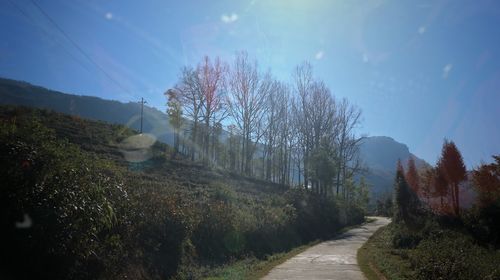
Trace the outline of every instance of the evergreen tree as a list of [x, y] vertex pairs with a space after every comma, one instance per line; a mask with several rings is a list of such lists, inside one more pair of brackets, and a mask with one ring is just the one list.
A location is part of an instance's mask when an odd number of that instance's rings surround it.
[[395, 180], [394, 187], [394, 203], [393, 220], [397, 223], [403, 222], [408, 220], [409, 216], [408, 211], [408, 206], [410, 201], [410, 197], [409, 188], [404, 175], [405, 172], [400, 160], [398, 160]]
[[448, 185], [447, 181], [441, 169], [437, 168], [435, 174], [436, 174], [435, 181], [435, 195], [439, 196], [440, 198], [440, 202], [441, 208], [443, 211], [447, 208], [445, 204], [444, 198], [448, 197], [449, 192]]
[[459, 184], [462, 181], [466, 179], [466, 168], [461, 154], [456, 146], [453, 141], [445, 140], [443, 146], [442, 150], [441, 157], [438, 162], [438, 168], [441, 173], [446, 181], [447, 188], [451, 191], [452, 204], [454, 213], [458, 216], [460, 211]]
[[418, 218], [422, 214], [422, 209], [420, 201], [417, 195], [413, 191], [406, 180], [404, 175], [405, 173], [400, 161], [398, 161], [397, 165], [397, 169], [395, 182], [394, 201], [394, 221], [399, 222], [403, 222], [407, 224], [414, 224]]
[[419, 175], [416, 168], [415, 161], [413, 157], [408, 158], [408, 169], [405, 177], [408, 184], [414, 192], [418, 195], [420, 192], [420, 182]]

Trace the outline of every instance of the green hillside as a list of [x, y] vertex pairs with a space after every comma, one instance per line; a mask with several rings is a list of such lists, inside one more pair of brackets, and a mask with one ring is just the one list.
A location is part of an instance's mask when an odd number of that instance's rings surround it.
[[[209, 275], [212, 268], [238, 259], [254, 256], [259, 258], [271, 253], [284, 251], [313, 240], [331, 237], [342, 227], [363, 221], [363, 212], [355, 207], [343, 207], [340, 202], [308, 192], [237, 175], [214, 168], [210, 169], [180, 158], [172, 159], [167, 145], [152, 141], [145, 145], [150, 139], [123, 126], [87, 120], [50, 111], [20, 107], [0, 107], [0, 123], [1, 177], [4, 182], [0, 190], [1, 224], [8, 236], [1, 241], [1, 278], [51, 278], [114, 279], [126, 276], [133, 279], [168, 278], [199, 278]], [[137, 153], [144, 156], [140, 162], [126, 153]], [[29, 271], [21, 268], [29, 266]]]
[[[140, 126], [140, 104], [131, 102], [125, 103], [88, 96], [83, 96], [63, 93], [27, 83], [13, 80], [0, 78], [0, 104], [23, 106], [35, 108], [48, 109], [58, 112], [93, 120], [125, 125], [127, 127], [138, 130]], [[398, 158], [406, 163], [410, 156], [416, 159], [418, 166], [422, 166], [427, 163], [410, 153], [407, 146], [388, 137], [375, 136], [365, 138], [361, 141], [360, 150], [360, 156], [367, 170], [364, 175], [371, 188], [372, 199], [374, 204], [376, 198], [389, 194], [392, 190], [392, 181], [395, 175], [395, 168]], [[169, 144], [173, 143], [172, 129], [169, 124], [167, 115], [152, 107], [144, 106], [144, 131], [153, 135], [162, 142]], [[91, 136], [90, 132], [99, 133], [95, 131], [81, 131], [79, 144], [92, 147], [95, 145], [91, 143], [100, 135]], [[61, 126], [65, 126], [69, 129], [78, 129], [70, 124], [61, 123]], [[223, 132], [221, 136], [223, 139], [228, 137], [228, 132]]]

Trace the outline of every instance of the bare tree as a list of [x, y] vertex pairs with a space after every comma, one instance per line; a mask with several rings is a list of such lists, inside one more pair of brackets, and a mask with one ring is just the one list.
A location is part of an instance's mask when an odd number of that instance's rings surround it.
[[230, 70], [228, 84], [229, 89], [227, 101], [229, 110], [232, 117], [242, 135], [241, 164], [241, 171], [247, 175], [251, 175], [251, 165], [256, 147], [265, 130], [262, 126], [262, 120], [266, 112], [266, 100], [272, 89], [273, 85], [270, 74], [263, 75], [258, 72], [257, 63], [249, 61], [247, 53], [243, 52], [237, 54], [234, 64]]
[[[272, 78], [270, 74], [259, 72], [257, 62], [249, 60], [247, 52], [238, 53], [230, 68], [217, 58], [213, 62], [206, 56], [196, 69], [184, 68], [176, 90], [186, 116], [192, 121], [190, 154], [194, 161], [196, 149], [206, 162], [223, 160], [223, 166], [247, 175], [261, 174], [263, 178], [283, 185], [297, 182], [306, 188], [325, 196], [334, 194], [347, 200], [354, 195], [354, 175], [363, 171], [359, 154], [359, 147], [362, 137], [356, 136], [356, 129], [361, 120], [361, 111], [344, 99], [338, 103], [325, 83], [313, 77], [312, 67], [307, 61], [295, 68], [291, 87]], [[220, 146], [219, 138], [224, 134], [223, 123], [229, 130], [229, 136], [226, 142], [227, 147]], [[222, 122], [226, 116], [232, 117], [227, 121]]]
[[[204, 124], [202, 134], [203, 158], [206, 164], [208, 163], [210, 155], [210, 136], [216, 133], [215, 129], [227, 115], [227, 111], [224, 105], [225, 100], [223, 88], [224, 76], [228, 67], [217, 57], [212, 64], [208, 56], [205, 56], [202, 62], [198, 66], [196, 70], [197, 79], [199, 82], [202, 96], [200, 104], [201, 108], [200, 112], [202, 120]], [[215, 138], [212, 138], [213, 146], [216, 143]]]
[[205, 98], [200, 80], [196, 70], [186, 66], [182, 71], [179, 83], [175, 86], [175, 90], [179, 93], [178, 98], [182, 106], [186, 116], [192, 121], [192, 126], [190, 136], [189, 151], [191, 160], [195, 161], [198, 139], [198, 131], [202, 108]]
[[311, 99], [312, 86], [313, 82], [312, 71], [312, 66], [307, 62], [305, 62], [298, 66], [297, 66], [293, 74], [294, 88], [297, 98], [294, 99], [293, 106], [294, 123], [299, 136], [298, 139], [298, 143], [302, 151], [301, 150], [303, 165], [302, 163], [304, 182], [304, 186], [307, 190], [309, 182], [309, 171], [308, 169], [311, 150], [312, 133], [310, 123], [310, 106], [308, 106]]
[[[338, 132], [335, 138], [335, 143], [337, 147], [337, 156], [338, 158], [336, 174], [336, 194], [339, 196], [340, 188], [345, 186], [346, 179], [353, 175], [357, 171], [361, 168], [361, 163], [359, 159], [359, 145], [362, 138], [356, 136], [355, 131], [361, 120], [361, 110], [350, 104], [347, 99], [343, 99], [338, 105], [337, 116]], [[345, 193], [343, 190], [343, 194], [345, 197]]]

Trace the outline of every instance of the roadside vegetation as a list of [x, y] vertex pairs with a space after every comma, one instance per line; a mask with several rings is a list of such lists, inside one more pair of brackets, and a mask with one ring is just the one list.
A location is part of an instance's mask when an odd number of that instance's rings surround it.
[[[500, 156], [494, 156], [494, 163], [485, 164], [470, 172], [466, 171], [461, 155], [453, 142], [445, 141], [437, 167], [417, 172], [413, 163], [408, 163], [408, 172], [404, 171], [402, 165], [398, 163], [394, 194], [393, 223], [377, 231], [358, 252], [358, 259], [362, 269], [369, 279], [443, 279], [500, 279], [499, 221], [500, 213]], [[467, 200], [460, 196], [467, 195], [466, 188], [471, 188], [476, 195], [473, 204], [466, 206], [459, 204]]]
[[[287, 252], [298, 246], [331, 237], [345, 226], [361, 223], [364, 219], [363, 207], [332, 196], [325, 196], [300, 187], [287, 186], [189, 161], [179, 156], [173, 157], [171, 147], [157, 142], [146, 148], [150, 158], [142, 162], [127, 161], [123, 155], [127, 140], [138, 135], [125, 127], [46, 111], [15, 107], [1, 107], [0, 112], [0, 175], [3, 181], [0, 193], [1, 221], [5, 236], [0, 243], [1, 273], [6, 278], [33, 278], [114, 279], [126, 277], [136, 279], [199, 279], [233, 269], [261, 271], [281, 257], [275, 253]], [[359, 198], [353, 194], [352, 201]]]

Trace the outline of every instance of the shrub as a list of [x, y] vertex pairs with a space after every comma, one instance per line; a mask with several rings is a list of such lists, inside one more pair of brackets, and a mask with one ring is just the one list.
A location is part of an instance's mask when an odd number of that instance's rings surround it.
[[419, 279], [500, 279], [500, 271], [498, 267], [498, 260], [500, 260], [500, 255], [496, 252], [489, 251], [479, 246], [475, 245], [472, 239], [463, 234], [447, 230], [433, 236], [422, 241], [413, 252], [410, 253], [410, 261], [414, 267]]
[[476, 206], [464, 214], [463, 220], [466, 226], [477, 239], [484, 243], [490, 244], [496, 247], [500, 246], [500, 200], [498, 200], [485, 206], [480, 207]]
[[312, 241], [316, 239], [331, 237], [342, 225], [339, 220], [339, 213], [337, 205], [334, 199], [330, 198], [326, 198], [316, 194], [300, 189], [291, 189], [286, 194], [287, 199], [291, 205], [295, 208], [297, 217], [294, 223], [294, 227], [301, 238], [303, 243]]
[[[85, 278], [102, 271], [100, 239], [107, 238], [100, 235], [114, 226], [116, 219], [113, 200], [124, 199], [126, 195], [122, 182], [114, 176], [114, 170], [106, 171], [104, 163], [84, 154], [75, 146], [63, 141], [56, 141], [54, 133], [44, 127], [36, 120], [23, 122], [19, 125], [4, 121], [0, 130], [0, 176], [3, 180], [0, 206], [2, 228], [7, 236], [1, 244], [1, 260], [16, 276], [27, 277], [33, 276], [42, 277], [77, 277]], [[22, 264], [31, 268], [16, 270], [16, 264]], [[24, 218], [28, 221], [22, 225], [16, 224]]]
[[403, 226], [394, 225], [393, 227], [392, 244], [393, 248], [402, 249], [408, 249], [415, 248], [419, 243], [422, 239], [422, 235], [421, 232], [417, 231], [413, 231]]

